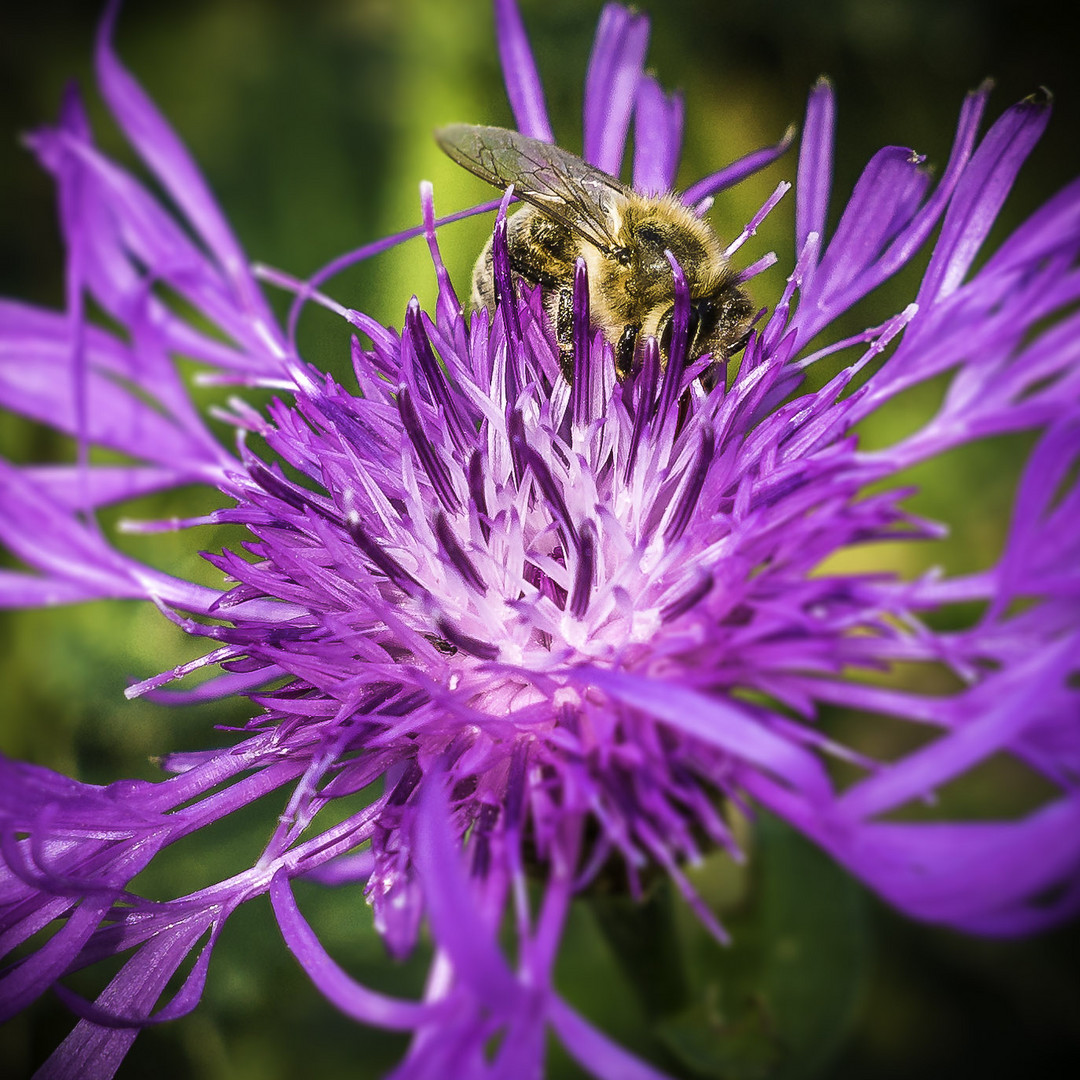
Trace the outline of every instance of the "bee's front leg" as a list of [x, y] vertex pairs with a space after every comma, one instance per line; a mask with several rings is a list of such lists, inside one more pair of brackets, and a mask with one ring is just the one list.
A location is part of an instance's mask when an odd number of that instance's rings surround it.
[[640, 334], [641, 326], [634, 324], [627, 324], [624, 328], [615, 349], [614, 357], [616, 375], [619, 381], [623, 382], [633, 374], [633, 365], [638, 338]]
[[558, 288], [554, 322], [557, 342], [559, 350], [559, 363], [565, 378], [572, 384], [574, 364], [573, 332], [574, 328], [574, 308], [573, 289], [571, 285]]
[[[574, 302], [572, 285], [558, 288], [555, 299], [553, 319], [559, 351], [560, 366], [567, 381], [572, 383], [574, 366]], [[632, 375], [636, 347], [641, 328], [638, 324], [628, 324], [624, 328], [614, 351], [615, 369], [618, 380], [622, 383]]]

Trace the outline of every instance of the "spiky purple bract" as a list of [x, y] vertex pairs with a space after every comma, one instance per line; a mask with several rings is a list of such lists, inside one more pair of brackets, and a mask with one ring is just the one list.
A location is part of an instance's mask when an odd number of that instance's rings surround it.
[[[671, 261], [676, 300], [670, 363], [647, 341], [639, 375], [619, 385], [609, 347], [591, 326], [585, 265], [576, 276], [573, 387], [564, 380], [538, 292], [514, 298], [502, 206], [495, 225], [496, 313], [464, 317], [438, 252], [431, 189], [422, 189], [424, 224], [440, 285], [434, 317], [410, 303], [401, 335], [318, 293], [324, 274], [296, 287], [353, 324], [355, 391], [310, 368], [272, 318], [248, 263], [185, 149], [110, 49], [111, 15], [98, 41], [98, 78], [113, 115], [182, 215], [180, 221], [94, 146], [77, 97], [30, 144], [57, 180], [68, 256], [68, 310], [56, 314], [9, 301], [0, 308], [0, 396], [7, 407], [139, 464], [3, 467], [0, 537], [32, 570], [0, 572], [0, 596], [9, 607], [113, 597], [148, 598], [188, 632], [214, 642], [204, 659], [132, 688], [142, 694], [207, 663], [224, 670], [189, 699], [247, 694], [264, 709], [230, 750], [169, 756], [167, 781], [93, 787], [5, 759], [0, 766], [5, 950], [61, 919], [57, 934], [13, 963], [0, 984], [0, 1010], [8, 1016], [53, 986], [83, 1018], [40, 1075], [110, 1077], [180, 964], [197, 955], [180, 989], [152, 1018], [169, 1019], [195, 1006], [218, 931], [238, 904], [269, 892], [286, 942], [329, 1000], [358, 1021], [416, 1033], [398, 1077], [539, 1074], [549, 1024], [588, 1071], [607, 1078], [657, 1075], [605, 1039], [561, 999], [550, 978], [569, 900], [616, 858], [634, 892], [643, 866], [660, 864], [721, 935], [681, 872], [706, 842], [738, 852], [720, 803], [759, 803], [786, 818], [902, 909], [922, 918], [992, 935], [1032, 931], [1072, 912], [1080, 899], [1080, 731], [1076, 669], [1080, 654], [1079, 319], [1080, 186], [1074, 183], [1025, 223], [973, 274], [971, 266], [1017, 171], [1047, 122], [1047, 102], [1033, 98], [1005, 112], [975, 148], [985, 89], [967, 97], [950, 161], [934, 188], [911, 151], [886, 147], [867, 166], [830, 240], [825, 239], [833, 127], [832, 90], [823, 82], [811, 94], [797, 174], [797, 263], [779, 300], [751, 337], [729, 385], [703, 390], [686, 348], [689, 301], [681, 266]], [[1043, 431], [1020, 485], [1009, 542], [995, 568], [954, 579], [822, 572], [823, 561], [854, 544], [935, 537], [939, 526], [910, 515], [895, 473], [971, 440], [1024, 428]], [[585, 157], [614, 171], [635, 123], [634, 185], [650, 192], [672, 187], [681, 139], [681, 106], [644, 73], [647, 21], [612, 5], [603, 14], [586, 84]], [[234, 503], [205, 519], [247, 527], [247, 551], [207, 556], [233, 583], [221, 592], [170, 577], [119, 553], [92, 522], [96, 507], [190, 482], [213, 485]], [[304, 874], [329, 883], [363, 882], [378, 930], [394, 955], [408, 954], [426, 917], [438, 951], [424, 1002], [398, 1001], [363, 987], [334, 964], [296, 906], [289, 881]], [[127, 890], [130, 880], [170, 843], [279, 788], [291, 794], [259, 860], [232, 878], [188, 896], [152, 904]], [[1012, 821], [904, 823], [889, 816], [999, 752], [1015, 756], [1057, 791], [1042, 809]], [[925, 724], [935, 738], [888, 764], [847, 754], [865, 774], [840, 790], [821, 756], [846, 753], [814, 724], [823, 704]], [[175, 355], [197, 358], [223, 381], [275, 387], [284, 395], [263, 413], [234, 400], [227, 415], [277, 456], [225, 451], [207, 430], [172, 362]], [[943, 222], [915, 303], [881, 326], [807, 355], [807, 345], [918, 250]], [[951, 387], [934, 418], [891, 447], [861, 451], [853, 427], [908, 387], [948, 372]], [[497, 0], [496, 17], [510, 100], [523, 133], [551, 138], [542, 92], [514, 4]], [[859, 677], [901, 661], [950, 668], [963, 686], [939, 695], [886, 688]], [[62, 988], [64, 974], [124, 951], [136, 950], [93, 1006]], [[786, 140], [688, 189], [692, 206], [780, 155]], [[801, 391], [802, 372], [823, 355], [854, 345], [863, 353], [816, 392]], [[329, 828], [314, 822], [321, 809], [380, 780], [383, 794]], [[967, 630], [933, 631], [924, 614], [975, 600], [986, 608]], [[224, 335], [211, 338], [164, 300], [163, 283]], [[85, 321], [87, 295], [126, 330], [126, 338]], [[513, 967], [496, 944], [508, 909], [519, 939]], [[532, 910], [525, 878], [541, 872], [544, 901]]]

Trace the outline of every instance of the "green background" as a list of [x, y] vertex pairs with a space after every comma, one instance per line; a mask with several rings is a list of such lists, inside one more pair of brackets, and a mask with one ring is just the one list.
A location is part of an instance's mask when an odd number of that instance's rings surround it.
[[[620, 974], [609, 943], [636, 918], [613, 901], [574, 910], [559, 983], [589, 1017], [671, 1070], [743, 1080], [759, 1076], [860, 1078], [1063, 1075], [1080, 1066], [1080, 951], [1075, 928], [1024, 942], [983, 942], [912, 924], [888, 911], [775, 822], [757, 836], [754, 873], [740, 877], [714, 859], [698, 878], [736, 935], [733, 949], [720, 951], [675, 904], [670, 938], [650, 951], [673, 957], [653, 993], [635, 994]], [[439, 154], [429, 132], [449, 120], [509, 124], [487, 3], [428, 0], [231, 0], [173, 5], [128, 0], [117, 34], [121, 54], [188, 142], [252, 258], [304, 275], [342, 251], [418, 222], [418, 180], [433, 180], [440, 214], [488, 198], [488, 191]], [[769, 141], [802, 117], [806, 91], [823, 71], [833, 77], [840, 106], [832, 223], [867, 157], [885, 143], [908, 144], [943, 165], [963, 93], [990, 74], [998, 80], [989, 116], [1045, 83], [1057, 94], [1055, 115], [992, 235], [999, 238], [1080, 170], [1078, 44], [1064, 5], [919, 0], [713, 3], [654, 3], [650, 62], [665, 85], [686, 91], [687, 141], [681, 178], [684, 184]], [[154, 774], [148, 755], [223, 741], [210, 724], [243, 721], [243, 706], [171, 711], [121, 697], [129, 677], [144, 677], [200, 651], [145, 605], [96, 604], [73, 610], [6, 614], [0, 622], [0, 749], [96, 781]], [[319, 999], [282, 945], [265, 903], [236, 915], [217, 949], [205, 1001], [193, 1017], [141, 1035], [120, 1076], [243, 1078], [379, 1076], [398, 1058], [398, 1039], [352, 1025]], [[49, 183], [15, 136], [55, 117], [62, 87], [74, 75], [89, 92], [96, 4], [52, 2], [0, 12], [0, 294], [60, 304], [62, 255]], [[989, 565], [1000, 550], [1017, 471], [1031, 439], [1018, 437], [952, 453], [912, 477], [925, 488], [914, 508], [947, 519], [964, 506], [950, 539], [911, 551], [879, 550], [851, 555], [847, 567], [892, 565], [909, 574], [935, 562], [959, 572]], [[559, 142], [579, 148], [581, 86], [599, 3], [522, 0]], [[357, 893], [304, 890], [301, 901], [336, 957], [373, 985], [414, 994], [422, 983], [423, 956], [400, 968], [386, 961]], [[278, 807], [268, 802], [179, 849], [145, 887], [162, 895], [197, 887], [250, 857]], [[331, 294], [397, 326], [409, 296], [433, 297], [433, 277], [422, 242], [415, 241], [336, 280]], [[1022, 809], [1039, 795], [1030, 778], [998, 761], [946, 794], [945, 811], [973, 817]], [[66, 1012], [49, 1000], [0, 1031], [0, 1074], [26, 1076], [71, 1025]], [[794, 154], [718, 201], [712, 217], [721, 235], [734, 235], [779, 179], [794, 177]], [[792, 261], [790, 199], [744, 251], [749, 260], [775, 247], [780, 265], [754, 285], [760, 303], [772, 302]], [[0, 420], [0, 452], [19, 462], [69, 454], [71, 447], [14, 419]], [[123, 544], [173, 572], [215, 582], [183, 535]], [[305, 354], [345, 377], [345, 334], [333, 320], [311, 317], [302, 326]], [[442, 233], [443, 253], [461, 292], [489, 221], [478, 219]], [[941, 395], [933, 386], [911, 396], [864, 432], [874, 446], [913, 428]], [[908, 302], [918, 278], [914, 268], [862, 306], [845, 330], [875, 323]], [[131, 158], [94, 98], [92, 113], [103, 145], [126, 162]], [[145, 500], [139, 514], [177, 513], [177, 502]], [[858, 738], [857, 717], [835, 716], [837, 730]], [[578, 1075], [556, 1051], [551, 1076]], [[206, 496], [190, 495], [181, 513], [208, 509]], [[893, 749], [902, 734], [889, 732], [868, 749]], [[227, 538], [202, 533], [197, 544], [210, 548]]]

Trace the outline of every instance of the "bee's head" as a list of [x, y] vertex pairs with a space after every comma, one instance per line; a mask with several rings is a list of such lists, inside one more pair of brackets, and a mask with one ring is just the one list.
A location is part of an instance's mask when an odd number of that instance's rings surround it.
[[[753, 304], [739, 286], [733, 273], [728, 272], [714, 290], [707, 295], [691, 300], [688, 314], [687, 337], [687, 360], [691, 362], [709, 353], [718, 364], [723, 364], [744, 344], [753, 314]], [[674, 328], [674, 304], [665, 310], [658, 323], [657, 331], [662, 359], [665, 365], [670, 355]]]
[[[691, 302], [688, 315], [687, 338], [688, 356], [695, 357], [702, 354], [705, 350], [696, 348], [699, 338], [706, 340], [712, 333], [717, 323], [717, 305], [707, 297]], [[674, 305], [665, 311], [659, 322], [659, 343], [662, 355], [665, 360], [669, 357], [674, 327]]]

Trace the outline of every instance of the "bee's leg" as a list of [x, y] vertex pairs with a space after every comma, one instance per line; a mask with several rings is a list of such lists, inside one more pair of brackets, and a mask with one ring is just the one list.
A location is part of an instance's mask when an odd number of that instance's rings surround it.
[[572, 383], [574, 363], [573, 348], [573, 286], [564, 286], [557, 290], [557, 303], [554, 322], [559, 352], [559, 361], [561, 369], [568, 382]]
[[726, 378], [726, 365], [714, 361], [702, 372], [699, 378], [701, 385], [706, 392], [712, 391], [716, 385]]
[[624, 381], [632, 375], [636, 346], [641, 327], [634, 324], [626, 324], [615, 348], [614, 356], [616, 376], [620, 382]]
[[493, 316], [495, 311], [495, 298], [492, 241], [490, 235], [474, 266], [472, 278], [471, 305], [474, 310], [484, 309]]
[[749, 327], [741, 336], [729, 345], [725, 351], [726, 357], [728, 359], [744, 349], [747, 344], [752, 330]]
[[748, 328], [740, 337], [725, 348], [722, 354], [723, 360], [714, 360], [700, 376], [701, 385], [708, 392], [721, 382], [726, 380], [727, 366], [733, 356], [742, 351], [746, 345], [751, 332]]

